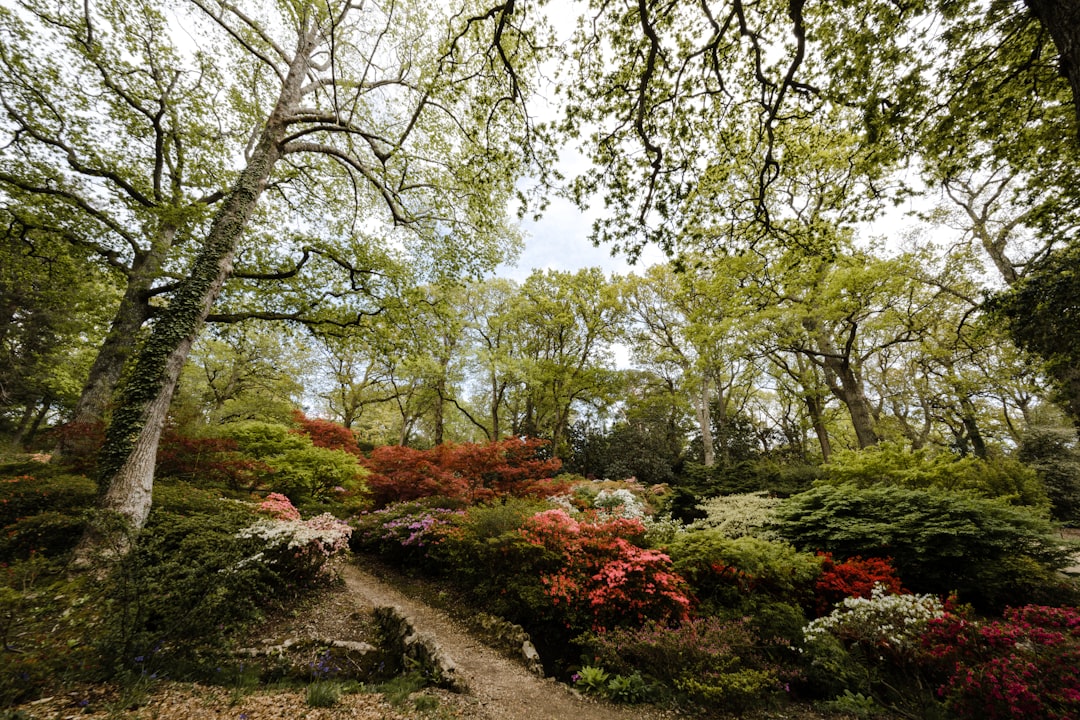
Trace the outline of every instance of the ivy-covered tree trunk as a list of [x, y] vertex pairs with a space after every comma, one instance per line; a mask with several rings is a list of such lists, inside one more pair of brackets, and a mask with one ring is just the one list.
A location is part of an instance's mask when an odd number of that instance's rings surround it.
[[[111, 322], [109, 331], [92, 364], [71, 421], [71, 427], [76, 432], [98, 426], [104, 423], [125, 365], [130, 357], [141, 329], [150, 316], [149, 294], [154, 281], [159, 276], [166, 252], [175, 239], [176, 227], [171, 225], [164, 228], [150, 250], [136, 258], [130, 270], [124, 294]], [[70, 434], [65, 434], [61, 438], [54, 460], [60, 461], [72, 453]]]
[[[219, 210], [186, 279], [182, 281], [136, 357], [120, 391], [100, 460], [100, 509], [110, 516], [120, 516], [131, 529], [141, 529], [149, 515], [157, 448], [173, 393], [192, 345], [232, 269], [235, 252], [273, 168], [282, 155], [288, 119], [299, 105], [301, 85], [307, 72], [309, 48], [300, 47], [295, 55], [276, 105], [265, 124], [259, 140], [244, 169]], [[84, 536], [76, 552], [75, 563], [91, 563], [93, 553], [100, 548], [119, 547], [115, 534], [93, 526]]]

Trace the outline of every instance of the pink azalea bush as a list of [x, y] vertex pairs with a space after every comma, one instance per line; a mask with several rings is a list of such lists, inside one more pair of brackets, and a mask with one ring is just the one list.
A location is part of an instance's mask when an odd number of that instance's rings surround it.
[[270, 493], [263, 502], [259, 505], [258, 510], [261, 514], [264, 514], [276, 519], [289, 521], [294, 520], [300, 520], [301, 516], [299, 511], [291, 502], [288, 497], [280, 493]]
[[564, 616], [567, 627], [578, 625], [599, 630], [627, 624], [639, 625], [649, 619], [675, 623], [688, 619], [691, 604], [686, 583], [672, 568], [669, 556], [658, 551], [640, 548], [632, 541], [642, 537], [646, 531], [640, 520], [621, 518], [578, 521], [561, 508], [538, 513], [527, 520], [520, 532], [528, 542], [548, 550], [561, 558], [561, 566], [557, 571], [545, 574], [541, 579], [551, 602]]
[[1001, 620], [982, 622], [969, 619], [964, 612], [950, 612], [931, 623], [923, 641], [930, 662], [937, 665], [947, 677], [937, 692], [960, 718], [978, 718], [982, 720], [1066, 720], [1080, 716], [1080, 609], [1029, 605], [1007, 610]]

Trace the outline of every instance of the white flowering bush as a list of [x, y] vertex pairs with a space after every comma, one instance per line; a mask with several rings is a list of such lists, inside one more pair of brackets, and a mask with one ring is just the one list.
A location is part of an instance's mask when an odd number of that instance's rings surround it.
[[641, 518], [642, 522], [645, 527], [645, 542], [648, 547], [662, 547], [667, 545], [680, 535], [686, 532], [687, 527], [682, 521], [672, 517], [669, 512], [655, 517], [648, 516]]
[[698, 509], [706, 513], [706, 517], [696, 520], [689, 526], [689, 530], [714, 529], [731, 538], [750, 536], [768, 540], [780, 539], [778, 535], [770, 529], [774, 516], [774, 510], [782, 501], [778, 498], [769, 496], [764, 490], [756, 492], [727, 495], [710, 498], [699, 504]]
[[629, 489], [619, 488], [614, 490], [602, 489], [593, 500], [593, 506], [611, 516], [632, 519], [642, 519], [646, 514], [644, 505]]
[[813, 646], [827, 635], [834, 637], [848, 647], [859, 646], [871, 657], [901, 661], [912, 661], [931, 620], [942, 617], [945, 610], [940, 600], [931, 595], [891, 594], [882, 583], [873, 588], [870, 598], [855, 597], [845, 599], [828, 615], [813, 621], [803, 628], [803, 633], [808, 649], [813, 650]]
[[306, 520], [296, 519], [263, 519], [237, 532], [237, 538], [258, 540], [261, 548], [257, 553], [245, 559], [242, 564], [264, 562], [275, 570], [302, 584], [312, 584], [327, 577], [330, 572], [328, 564], [331, 558], [348, 549], [352, 528], [329, 513], [325, 513]]

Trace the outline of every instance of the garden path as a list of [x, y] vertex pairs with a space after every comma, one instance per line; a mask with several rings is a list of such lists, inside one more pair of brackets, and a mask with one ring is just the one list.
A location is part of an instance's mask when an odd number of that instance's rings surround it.
[[442, 611], [404, 594], [369, 571], [350, 563], [343, 568], [342, 573], [349, 595], [365, 606], [393, 605], [409, 617], [417, 631], [433, 636], [446, 654], [454, 663], [470, 689], [469, 696], [476, 706], [476, 718], [487, 720], [654, 720], [677, 717], [674, 712], [651, 708], [606, 705], [578, 696], [565, 686], [551, 679], [542, 679], [531, 674], [521, 665], [509, 659], [472, 636], [465, 627]]

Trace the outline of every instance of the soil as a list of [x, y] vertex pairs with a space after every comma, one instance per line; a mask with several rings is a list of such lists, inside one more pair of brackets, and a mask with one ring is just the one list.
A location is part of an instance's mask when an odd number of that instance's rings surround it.
[[[672, 709], [649, 706], [612, 705], [585, 697], [563, 684], [528, 673], [523, 665], [478, 641], [461, 620], [463, 607], [440, 609], [433, 605], [453, 605], [453, 598], [440, 589], [423, 582], [403, 578], [375, 565], [352, 563], [341, 566], [342, 585], [321, 593], [292, 617], [272, 618], [252, 638], [312, 637], [359, 641], [372, 641], [371, 609], [380, 605], [395, 605], [412, 621], [414, 628], [435, 638], [469, 688], [466, 694], [426, 688], [393, 705], [384, 694], [369, 692], [345, 693], [331, 708], [310, 708], [303, 688], [231, 688], [162, 681], [154, 682], [141, 695], [122, 694], [118, 689], [98, 686], [80, 688], [21, 706], [14, 717], [50, 720], [65, 718], [130, 718], [138, 720], [196, 720], [204, 718], [229, 718], [233, 720], [278, 720], [302, 718], [309, 720], [399, 720], [428, 717], [443, 720], [656, 720], [697, 717]], [[741, 716], [761, 720], [814, 720], [827, 717], [795, 705], [780, 710]]]

